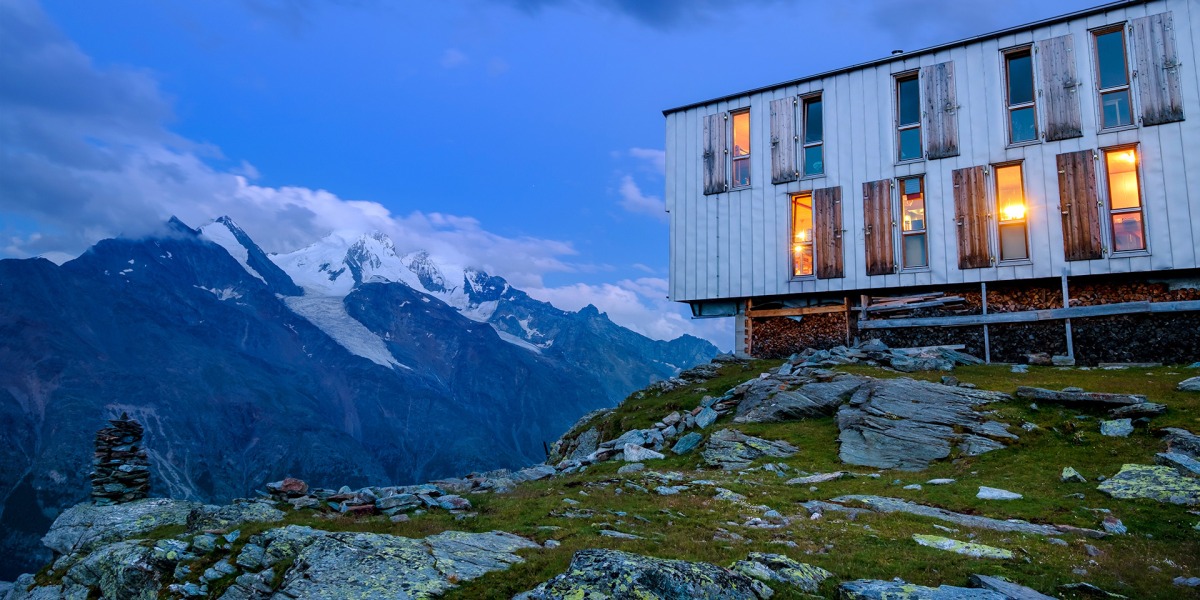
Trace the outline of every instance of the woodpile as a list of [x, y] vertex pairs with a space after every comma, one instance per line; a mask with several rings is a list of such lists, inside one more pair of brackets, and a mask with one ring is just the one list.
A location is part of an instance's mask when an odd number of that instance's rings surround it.
[[846, 343], [846, 313], [810, 314], [799, 318], [779, 317], [754, 320], [752, 327], [752, 353], [755, 357], [766, 358], [785, 358], [806, 348], [826, 349]]
[[1077, 362], [1081, 364], [1095, 364], [1099, 362], [1161, 362], [1165, 364], [1190, 363], [1200, 359], [1200, 312], [1164, 315], [1121, 315], [1072, 320], [1072, 332]]
[[[867, 297], [866, 305], [859, 308], [870, 318], [882, 316], [888, 318], [911, 317], [917, 309], [942, 309], [964, 304], [964, 296], [947, 295], [942, 292], [931, 293], [897, 297]], [[956, 314], [959, 311], [949, 311]]]
[[140, 446], [143, 435], [143, 427], [123, 413], [120, 418], [108, 421], [112, 426], [98, 431], [95, 438], [94, 470], [91, 474], [93, 504], [103, 506], [124, 503], [148, 497], [150, 470], [145, 450]]
[[988, 284], [988, 313], [1017, 312], [1058, 308], [1062, 308], [1062, 291], [1061, 284], [1056, 281], [1052, 283], [1044, 283], [1022, 282], [1019, 286], [1010, 284]]
[[1119, 284], [1105, 283], [1088, 283], [1080, 284], [1072, 283], [1070, 287], [1070, 306], [1089, 306], [1124, 302], [1145, 301], [1158, 302], [1200, 300], [1200, 289], [1184, 289], [1170, 290], [1166, 283], [1135, 282], [1124, 282]]

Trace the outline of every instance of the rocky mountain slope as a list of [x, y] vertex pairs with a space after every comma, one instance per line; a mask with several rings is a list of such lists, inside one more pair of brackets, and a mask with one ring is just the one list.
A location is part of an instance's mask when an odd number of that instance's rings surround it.
[[213, 502], [247, 495], [265, 480], [292, 473], [312, 481], [363, 485], [385, 482], [413, 482], [472, 470], [523, 465], [544, 459], [544, 444], [557, 438], [581, 413], [615, 404], [631, 391], [713, 356], [717, 348], [695, 338], [656, 342], [618, 326], [593, 309], [572, 313], [533, 300], [498, 277], [472, 271], [443, 275], [428, 255], [397, 257], [384, 236], [362, 236], [324, 263], [306, 271], [298, 256], [269, 257], [232, 221], [223, 217], [196, 231], [175, 219], [147, 239], [106, 239], [62, 267], [41, 259], [0, 261], [0, 422], [6, 434], [0, 457], [0, 578], [28, 569], [48, 556], [37, 540], [61, 510], [85, 497], [91, 435], [110, 417], [125, 411], [146, 427], [153, 490], [176, 498]]
[[318, 489], [292, 478], [269, 484], [263, 497], [220, 507], [160, 498], [107, 507], [80, 505], [63, 514], [43, 541], [59, 556], [50, 568], [18, 580], [7, 600], [85, 596], [107, 598], [204, 597], [234, 599], [319, 597], [574, 598], [766, 598], [913, 599], [1194, 598], [1199, 582], [1200, 437], [1181, 427], [1200, 418], [1200, 378], [1178, 367], [1103, 370], [1031, 367], [1026, 373], [983, 364], [905, 375], [875, 367], [908, 354], [876, 347], [807, 353], [785, 363], [724, 361], [698, 367], [636, 393], [618, 408], [586, 416], [555, 445], [552, 463], [441, 480], [418, 486]]

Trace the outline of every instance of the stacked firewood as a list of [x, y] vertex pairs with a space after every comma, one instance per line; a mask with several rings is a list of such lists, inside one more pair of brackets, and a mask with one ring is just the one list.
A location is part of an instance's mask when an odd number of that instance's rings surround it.
[[779, 317], [760, 319], [755, 319], [752, 326], [752, 355], [761, 358], [783, 358], [807, 348], [827, 349], [846, 343], [846, 313], [809, 314], [799, 318]]
[[1062, 289], [1059, 283], [1047, 283], [1021, 282], [1021, 285], [1005, 284], [989, 284], [987, 298], [989, 313], [1018, 312], [1058, 308], [1062, 308]]
[[145, 451], [141, 446], [144, 430], [140, 424], [122, 413], [122, 417], [108, 421], [112, 426], [98, 431], [95, 439], [94, 470], [91, 474], [93, 504], [104, 506], [123, 503], [147, 497], [150, 485], [149, 480], [150, 476], [149, 465]]
[[1200, 300], [1200, 290], [1189, 288], [1171, 290], [1166, 283], [1135, 282], [1123, 282], [1119, 284], [1090, 283], [1086, 284], [1070, 284], [1070, 306], [1088, 306], [1114, 303], [1143, 301], [1158, 302]]

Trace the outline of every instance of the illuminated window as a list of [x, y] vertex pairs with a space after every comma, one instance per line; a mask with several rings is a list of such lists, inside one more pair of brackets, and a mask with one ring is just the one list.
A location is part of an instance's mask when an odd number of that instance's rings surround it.
[[1094, 39], [1095, 44], [1098, 90], [1101, 112], [1101, 129], [1124, 126], [1132, 124], [1127, 62], [1123, 25], [1116, 28], [1095, 33]]
[[1007, 85], [1006, 100], [1009, 119], [1009, 141], [1013, 144], [1037, 140], [1038, 136], [1033, 73], [1032, 56], [1029, 48], [1004, 54]]
[[823, 113], [821, 96], [804, 99], [803, 106], [804, 131], [803, 136], [803, 153], [804, 175], [809, 176], [824, 174], [823, 161]]
[[750, 115], [748, 110], [732, 113], [732, 138], [733, 142], [732, 155], [732, 167], [733, 177], [732, 187], [736, 188], [750, 186]]
[[1022, 166], [1018, 163], [995, 168], [999, 255], [1001, 261], [1028, 259], [1027, 229], [1026, 222], [1026, 201], [1023, 188]]
[[900, 190], [901, 231], [903, 258], [903, 264], [904, 268], [924, 267], [928, 266], [925, 204], [923, 189], [923, 176], [898, 179]]
[[1146, 250], [1145, 232], [1140, 192], [1140, 184], [1137, 171], [1138, 155], [1136, 148], [1104, 150], [1107, 177], [1113, 245], [1114, 252]]
[[793, 256], [793, 276], [811, 276], [814, 272], [814, 242], [812, 196], [807, 193], [793, 196], [792, 202], [793, 224], [792, 222], [793, 240], [792, 252]]
[[897, 132], [898, 160], [903, 161], [919, 159], [923, 156], [921, 136], [921, 113], [920, 104], [919, 81], [917, 73], [896, 79]]

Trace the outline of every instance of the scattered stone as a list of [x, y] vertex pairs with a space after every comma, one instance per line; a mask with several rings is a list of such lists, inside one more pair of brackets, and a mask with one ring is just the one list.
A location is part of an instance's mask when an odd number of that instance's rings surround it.
[[514, 600], [557, 600], [565, 598], [655, 598], [663, 600], [690, 600], [694, 598], [718, 598], [726, 600], [756, 600], [768, 598], [773, 594], [766, 585], [745, 575], [707, 563], [660, 559], [612, 550], [588, 549], [576, 552], [567, 570], [529, 591], [514, 596]]
[[1101, 556], [1104, 553], [1094, 546], [1089, 544], [1084, 544], [1085, 553], [1090, 557], [1094, 557], [1093, 558]]
[[926, 484], [933, 485], [947, 485], [955, 483], [956, 481], [955, 479], [947, 478], [936, 478], [936, 479], [927, 480]]
[[1128, 597], [1118, 594], [1108, 592], [1092, 584], [1084, 582], [1079, 583], [1065, 584], [1058, 586], [1058, 589], [1073, 592], [1081, 592], [1087, 595], [1118, 600], [1126, 600]]
[[1099, 490], [1115, 498], [1125, 499], [1136, 498], [1146, 498], [1167, 503], [1187, 505], [1200, 504], [1200, 479], [1184, 476], [1171, 467], [1156, 465], [1125, 464], [1117, 474], [1100, 484]]
[[1177, 389], [1180, 391], [1200, 392], [1200, 377], [1192, 377], [1182, 381], [1177, 385]]
[[[832, 502], [859, 502], [865, 504], [873, 511], [883, 513], [898, 512], [933, 518], [966, 527], [1050, 536], [1062, 534], [1058, 526], [1036, 524], [1016, 519], [1002, 520], [979, 516], [956, 513], [943, 509], [915, 503], [900, 499], [865, 495], [850, 495], [834, 498]], [[808, 503], [801, 504], [808, 509]]]
[[639, 472], [645, 469], [645, 463], [635, 462], [633, 463], [627, 464], [620, 467], [617, 471], [618, 474], [629, 474]]
[[1126, 534], [1128, 530], [1121, 520], [1111, 515], [1108, 515], [1103, 518], [1102, 526], [1105, 531], [1111, 534], [1118, 534], [1116, 535]]
[[1005, 447], [997, 439], [1016, 440], [1016, 436], [1007, 431], [1007, 425], [988, 419], [973, 409], [978, 405], [1009, 399], [1007, 395], [997, 392], [971, 390], [909, 379], [870, 380], [857, 390], [848, 404], [841, 407], [837, 414], [841, 460], [846, 463], [883, 468], [925, 469], [931, 461], [948, 457], [955, 445], [969, 457]]
[[1184, 587], [1200, 587], [1200, 577], [1188, 577], [1178, 576], [1172, 580], [1174, 585]]
[[907, 490], [911, 490], [918, 491], [922, 489], [922, 486], [919, 484], [908, 484], [910, 485], [906, 485], [901, 489]]
[[107, 506], [147, 498], [150, 485], [149, 464], [145, 450], [141, 446], [144, 431], [142, 425], [123, 412], [120, 417], [109, 421], [111, 427], [101, 429], [96, 433], [94, 445], [93, 471], [89, 474], [92, 486], [91, 496], [93, 503], [99, 506]]
[[251, 501], [239, 501], [235, 500], [232, 504], [223, 506], [204, 505], [195, 509], [188, 515], [187, 524], [189, 531], [215, 530], [227, 530], [238, 527], [245, 523], [269, 523], [281, 521], [285, 517], [285, 513], [275, 508], [269, 502]]
[[1063, 468], [1060, 478], [1060, 482], [1087, 483], [1087, 479], [1083, 476], [1075, 469], [1069, 466]]
[[628, 462], [635, 463], [643, 462], [648, 460], [662, 459], [666, 457], [660, 453], [635, 444], [627, 444], [623, 446], [624, 460]]
[[838, 471], [830, 473], [822, 473], [804, 477], [794, 478], [784, 482], [789, 485], [805, 485], [821, 483], [832, 481], [844, 478], [849, 475], [843, 471]]
[[798, 562], [784, 555], [752, 552], [746, 560], [736, 562], [730, 567], [734, 571], [767, 583], [778, 582], [789, 584], [809, 593], [816, 593], [823, 581], [834, 576], [832, 573], [822, 568]]
[[602, 536], [611, 538], [631, 540], [637, 540], [644, 539], [643, 537], [614, 530], [605, 529], [598, 532]]
[[1028, 365], [1024, 364], [1015, 364], [1010, 367], [1010, 372], [1020, 374], [1028, 373]]
[[984, 486], [980, 486], [976, 497], [980, 499], [991, 500], [1014, 500], [1024, 498], [1021, 494], [997, 488], [993, 488]]
[[1092, 392], [1056, 391], [1033, 387], [1021, 386], [1015, 391], [1018, 398], [1034, 401], [1073, 405], [1082, 405], [1119, 406], [1141, 404], [1148, 402], [1146, 396], [1134, 394], [1123, 394]]
[[747, 468], [753, 460], [763, 456], [785, 458], [793, 455], [799, 450], [784, 441], [772, 441], [745, 435], [740, 431], [732, 429], [724, 429], [711, 435], [702, 454], [703, 458], [709, 465], [726, 470], [735, 470]]
[[746, 496], [739, 494], [723, 488], [717, 487], [716, 490], [716, 495], [713, 497], [718, 500], [738, 503], [742, 503], [747, 500]]
[[686, 454], [697, 447], [703, 439], [703, 435], [697, 432], [691, 432], [680, 437], [672, 448], [672, 452], [678, 455]]
[[695, 426], [700, 429], [704, 429], [713, 424], [717, 419], [719, 415], [716, 411], [709, 407], [704, 407], [695, 417]]
[[1169, 452], [1177, 452], [1185, 454], [1193, 458], [1200, 458], [1200, 437], [1186, 430], [1178, 428], [1166, 428], [1164, 440], [1166, 443]]
[[309, 492], [309, 487], [307, 483], [299, 479], [286, 476], [283, 480], [266, 484], [267, 490], [273, 494], [281, 494], [290, 497], [297, 497], [304, 496]]
[[969, 542], [964, 542], [940, 536], [917, 534], [913, 534], [912, 539], [921, 545], [976, 558], [1012, 559], [1013, 555], [1011, 551], [986, 545]]
[[1053, 597], [1042, 594], [1032, 589], [997, 577], [978, 574], [973, 574], [970, 578], [971, 583], [980, 588], [1000, 593], [1009, 600], [1054, 600]]
[[675, 495], [689, 488], [686, 486], [659, 486], [655, 488], [656, 493], [664, 496], [671, 495]]
[[918, 600], [1007, 600], [1006, 596], [1000, 593], [984, 589], [959, 587], [944, 585], [934, 588], [911, 584], [898, 579], [893, 581], [871, 580], [858, 580], [842, 583], [838, 588], [841, 600], [890, 600], [895, 599]]
[[1134, 419], [1141, 418], [1153, 418], [1161, 415], [1167, 413], [1167, 407], [1162, 404], [1151, 402], [1127, 405], [1116, 408], [1109, 411], [1109, 416], [1115, 419], [1128, 418]]
[[1127, 419], [1109, 420], [1101, 421], [1100, 425], [1101, 435], [1112, 437], [1126, 437], [1133, 432], [1133, 425], [1131, 419]]
[[1200, 477], [1200, 462], [1192, 457], [1182, 453], [1176, 452], [1156, 453], [1155, 463], [1160, 465], [1169, 466], [1176, 469], [1181, 474], [1190, 477]]

